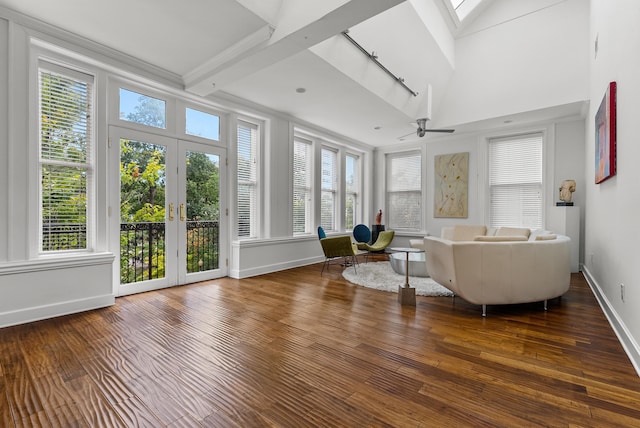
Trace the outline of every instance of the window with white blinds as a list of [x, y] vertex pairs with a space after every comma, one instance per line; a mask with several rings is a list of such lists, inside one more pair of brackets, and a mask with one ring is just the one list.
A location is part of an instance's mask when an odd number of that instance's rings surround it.
[[388, 154], [386, 160], [387, 173], [386, 177], [387, 219], [387, 228], [395, 230], [420, 230], [422, 225], [422, 184], [421, 155], [418, 151], [409, 153]]
[[293, 166], [293, 234], [311, 233], [312, 209], [312, 173], [313, 155], [311, 142], [297, 138], [294, 141]]
[[489, 169], [490, 221], [491, 227], [510, 226], [517, 227], [542, 228], [543, 221], [543, 137], [541, 133], [531, 134], [490, 140], [488, 146]]
[[336, 230], [336, 206], [337, 184], [337, 153], [331, 149], [323, 148], [321, 151], [321, 226], [327, 231], [331, 231]]
[[345, 210], [345, 230], [352, 230], [358, 220], [357, 210], [358, 204], [358, 198], [360, 191], [358, 176], [359, 178], [359, 157], [352, 155], [346, 155], [345, 158]]
[[258, 149], [259, 129], [257, 125], [240, 120], [239, 119], [237, 127], [237, 219], [238, 229], [237, 233], [239, 238], [254, 238], [258, 236], [258, 226], [257, 222], [258, 216]]
[[39, 126], [40, 220], [40, 249], [45, 252], [69, 250], [88, 249], [89, 223], [89, 210], [93, 177], [93, 119], [94, 115], [93, 94], [94, 80], [93, 76], [55, 65], [41, 62], [38, 70], [39, 90]]

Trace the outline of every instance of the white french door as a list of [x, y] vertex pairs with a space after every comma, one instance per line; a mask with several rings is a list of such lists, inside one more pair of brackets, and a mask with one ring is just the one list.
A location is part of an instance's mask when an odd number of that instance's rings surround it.
[[117, 295], [125, 295], [225, 276], [227, 275], [227, 221], [225, 196], [225, 150], [214, 146], [175, 139], [144, 132], [111, 126], [110, 133], [112, 171], [120, 170], [117, 179], [112, 179], [111, 206], [118, 208], [118, 213], [111, 209], [112, 250], [119, 255], [119, 263], [114, 270], [114, 276], [118, 282]]
[[[178, 282], [184, 284], [227, 275], [227, 253], [221, 246], [227, 242], [222, 239], [228, 229], [226, 225], [227, 218], [225, 200], [222, 196], [224, 187], [224, 178], [226, 173], [225, 150], [193, 142], [179, 141], [178, 148], [178, 210], [177, 214], [178, 238]], [[222, 228], [222, 220], [226, 221]]]

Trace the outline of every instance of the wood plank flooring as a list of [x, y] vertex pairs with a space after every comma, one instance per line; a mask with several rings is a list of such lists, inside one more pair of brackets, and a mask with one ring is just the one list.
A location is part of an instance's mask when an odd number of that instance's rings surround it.
[[573, 274], [570, 291], [561, 299], [550, 301], [548, 313], [538, 304], [488, 307], [488, 318], [481, 318], [481, 308], [458, 298], [417, 296], [417, 307], [400, 307], [395, 294], [368, 289], [345, 282], [335, 264], [320, 277], [321, 264], [240, 280], [227, 278], [118, 298], [116, 306], [0, 330], [0, 427], [403, 427], [640, 427], [640, 380], [581, 274]]

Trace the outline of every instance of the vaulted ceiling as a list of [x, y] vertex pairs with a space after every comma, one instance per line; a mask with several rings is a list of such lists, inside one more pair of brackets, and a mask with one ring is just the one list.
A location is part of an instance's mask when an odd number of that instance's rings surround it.
[[[430, 112], [433, 125], [445, 126], [453, 125], [438, 122], [438, 108], [455, 68], [455, 38], [468, 22], [476, 18], [493, 0], [465, 0], [478, 4], [461, 23], [448, 0], [191, 0], [184, 2], [169, 0], [113, 0], [98, 2], [82, 0], [0, 0], [0, 5], [111, 48], [159, 68], [188, 91], [199, 95], [226, 98], [239, 97], [291, 115], [301, 120], [375, 146], [387, 145], [398, 141], [397, 137], [414, 131], [411, 121]], [[366, 56], [371, 54], [394, 75], [402, 79], [409, 91]], [[367, 53], [362, 52], [341, 33], [345, 30]]]

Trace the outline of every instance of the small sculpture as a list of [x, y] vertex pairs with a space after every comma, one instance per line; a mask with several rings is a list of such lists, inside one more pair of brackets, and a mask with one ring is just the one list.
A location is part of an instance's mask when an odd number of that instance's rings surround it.
[[375, 220], [375, 224], [377, 225], [381, 225], [382, 223], [382, 210], [380, 209], [378, 213], [376, 215]]
[[572, 202], [572, 194], [576, 189], [576, 184], [575, 180], [564, 180], [561, 185], [559, 189], [560, 193], [559, 198], [561, 201], [568, 202]]

